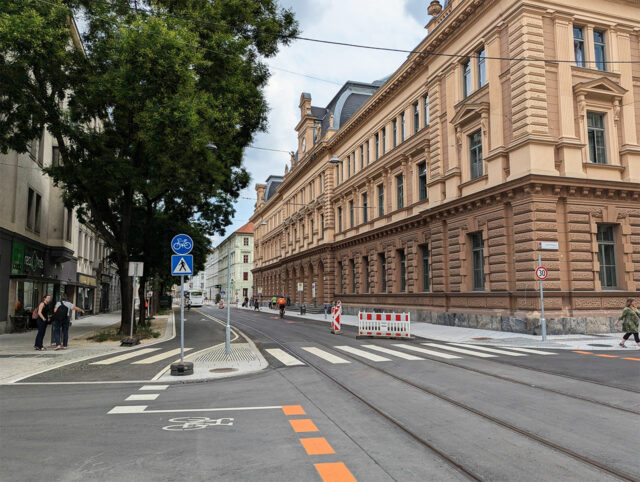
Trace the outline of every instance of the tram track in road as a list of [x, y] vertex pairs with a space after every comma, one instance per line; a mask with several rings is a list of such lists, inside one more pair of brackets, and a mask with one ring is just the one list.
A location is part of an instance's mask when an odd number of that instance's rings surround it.
[[[456, 407], [536, 442], [546, 447], [561, 453], [591, 467], [623, 480], [635, 481], [637, 478], [602, 463], [587, 456], [582, 455], [566, 447], [523, 429], [464, 403], [458, 401], [442, 393], [425, 387], [405, 378], [389, 372], [348, 353], [341, 354], [357, 363]], [[461, 464], [433, 445], [393, 416], [343, 383], [305, 355], [300, 353], [261, 330], [245, 323], [235, 320], [236, 325], [242, 325], [245, 330], [255, 332], [283, 348], [288, 353], [301, 359], [308, 365], [349, 394], [393, 424], [469, 478], [473, 480], [483, 480], [480, 476]], [[480, 370], [444, 362], [446, 365], [474, 372], [537, 389], [595, 404], [611, 409], [620, 410], [618, 407], [582, 397], [568, 394], [556, 390], [540, 387], [486, 372]], [[332, 346], [296, 332], [296, 335], [311, 343], [332, 349]], [[442, 360], [426, 359], [443, 363]]]

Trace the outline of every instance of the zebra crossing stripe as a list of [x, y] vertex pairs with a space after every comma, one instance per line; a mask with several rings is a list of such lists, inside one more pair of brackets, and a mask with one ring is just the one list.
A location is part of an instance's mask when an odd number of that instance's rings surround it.
[[386, 348], [375, 345], [362, 345], [363, 348], [374, 350], [391, 355], [408, 360], [424, 360], [424, 358], [405, 353], [399, 351]]
[[429, 355], [442, 358], [449, 359], [458, 359], [463, 357], [447, 353], [443, 353], [423, 348], [411, 345], [405, 344], [394, 344], [393, 346]]
[[454, 343], [454, 345], [459, 346], [465, 348], [476, 349], [482, 351], [510, 356], [518, 357], [527, 356], [527, 355], [520, 353], [515, 353], [499, 349], [490, 348], [488, 347], [468, 344], [458, 343]]
[[489, 358], [496, 357], [496, 355], [485, 353], [477, 352], [461, 348], [456, 347], [449, 345], [444, 345], [433, 343], [421, 343], [424, 345], [446, 350], [452, 351], [479, 357], [484, 358]]
[[347, 364], [351, 362], [328, 352], [315, 347], [300, 347], [304, 350], [333, 364]]
[[[167, 352], [164, 352], [154, 356], [137, 361], [136, 361], [131, 364], [150, 364], [169, 358], [176, 356], [180, 354], [180, 348], [176, 348], [178, 349], [171, 350]], [[193, 349], [191, 348], [184, 348], [184, 353]]]
[[112, 364], [132, 358], [153, 352], [158, 350], [161, 348], [144, 348], [137, 350], [133, 351], [120, 355], [91, 363], [91, 365], [108, 365]]
[[533, 349], [516, 347], [512, 347], [508, 346], [510, 347], [499, 347], [505, 349], [534, 354], [543, 355], [556, 355], [556, 353]]
[[278, 348], [273, 348], [264, 350], [282, 363], [287, 366], [293, 366], [304, 365], [304, 363], [299, 360], [283, 350]]
[[335, 348], [344, 351], [361, 357], [375, 362], [386, 361], [392, 361], [388, 358], [384, 357], [374, 354], [355, 348], [348, 346], [335, 346]]

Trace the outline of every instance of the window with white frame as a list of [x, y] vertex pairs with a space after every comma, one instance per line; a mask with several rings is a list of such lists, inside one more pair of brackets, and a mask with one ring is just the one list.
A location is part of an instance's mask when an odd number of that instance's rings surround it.
[[588, 138], [590, 162], [600, 164], [607, 164], [606, 145], [605, 114], [596, 112], [588, 112], [587, 116]]
[[423, 114], [424, 118], [423, 122], [425, 127], [429, 124], [429, 100], [428, 95], [425, 95], [423, 99]]
[[413, 130], [414, 134], [418, 132], [419, 128], [419, 104], [420, 103], [416, 102], [413, 105]]
[[423, 201], [427, 199], [427, 181], [426, 166], [426, 162], [422, 162], [417, 165], [418, 171], [418, 185], [419, 201]]
[[606, 51], [605, 32], [601, 30], [594, 30], [593, 34], [594, 46], [594, 53], [595, 65], [598, 70], [603, 71], [607, 71]]
[[486, 83], [486, 71], [485, 54], [485, 50], [483, 46], [476, 54], [477, 59], [477, 76], [478, 88], [483, 87]]
[[404, 206], [404, 188], [403, 175], [401, 174], [396, 176], [397, 199], [397, 209], [402, 209]]
[[616, 248], [614, 225], [600, 224], [597, 227], [598, 259], [600, 267], [599, 277], [602, 288], [607, 289], [618, 288], [617, 275]]
[[380, 183], [377, 187], [378, 201], [378, 215], [383, 217], [384, 213], [384, 185]]
[[472, 86], [471, 69], [470, 61], [467, 61], [462, 64], [462, 69], [463, 91], [463, 97], [465, 98], [469, 96], [472, 90]]
[[579, 67], [585, 67], [586, 65], [585, 51], [584, 28], [580, 26], [573, 26], [574, 48], [574, 54], [576, 65]]
[[483, 174], [482, 143], [482, 137], [481, 130], [477, 130], [468, 136], [469, 141], [470, 171], [470, 178], [475, 179], [481, 177]]

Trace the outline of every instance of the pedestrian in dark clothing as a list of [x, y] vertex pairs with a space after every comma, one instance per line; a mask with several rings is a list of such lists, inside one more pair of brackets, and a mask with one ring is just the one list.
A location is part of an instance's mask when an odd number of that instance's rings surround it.
[[640, 312], [636, 307], [635, 300], [631, 298], [627, 299], [625, 308], [623, 310], [622, 315], [617, 319], [623, 321], [622, 328], [625, 333], [619, 345], [624, 348], [625, 347], [625, 343], [632, 334], [636, 343], [640, 348], [640, 340], [638, 330], [639, 330]]
[[254, 310], [259, 311], [259, 302], [257, 298], [254, 298], [253, 302]]
[[289, 306], [291, 305], [291, 302], [290, 297], [287, 297], [286, 300], [286, 305]]
[[[63, 295], [60, 302], [55, 305], [54, 312], [54, 321], [53, 328], [56, 346], [55, 350], [66, 350], [68, 345], [68, 334], [71, 321], [71, 315], [74, 310], [84, 313], [85, 311], [68, 301], [65, 295]], [[66, 308], [66, 315], [63, 320], [55, 316], [55, 314], [63, 304]], [[62, 341], [61, 338], [61, 331], [62, 333]]]
[[37, 319], [38, 331], [36, 336], [34, 348], [39, 351], [46, 351], [46, 349], [43, 345], [43, 341], [45, 336], [47, 326], [51, 315], [50, 308], [51, 296], [46, 294], [43, 298], [37, 309], [38, 317]]

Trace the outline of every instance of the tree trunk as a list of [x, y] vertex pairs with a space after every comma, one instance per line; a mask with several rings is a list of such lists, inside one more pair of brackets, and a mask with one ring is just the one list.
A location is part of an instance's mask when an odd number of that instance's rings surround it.
[[139, 297], [140, 301], [140, 307], [138, 321], [138, 325], [143, 326], [146, 324], [145, 320], [146, 312], [145, 308], [146, 296], [146, 277], [143, 275], [140, 279], [140, 284], [138, 292]]
[[120, 278], [121, 298], [122, 302], [121, 317], [121, 323], [119, 333], [124, 336], [129, 336], [131, 328], [131, 319], [132, 289], [133, 289], [132, 282], [132, 278], [128, 276], [128, 261], [119, 262], [118, 269]]

